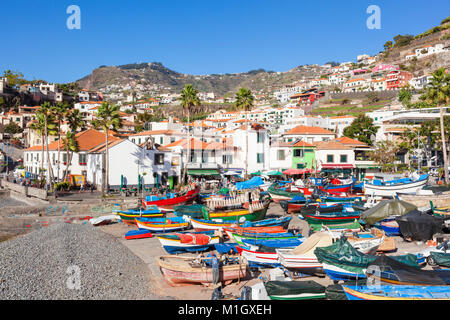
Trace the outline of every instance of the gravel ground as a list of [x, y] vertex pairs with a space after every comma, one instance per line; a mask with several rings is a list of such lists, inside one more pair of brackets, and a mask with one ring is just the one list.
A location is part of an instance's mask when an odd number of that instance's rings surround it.
[[[41, 300], [62, 300], [67, 299], [74, 300], [147, 299], [159, 299], [151, 293], [149, 273], [146, 264], [111, 236], [89, 225], [79, 225], [60, 223], [33, 232], [11, 240], [0, 243], [0, 300], [12, 299]], [[79, 277], [69, 270], [79, 268]]]

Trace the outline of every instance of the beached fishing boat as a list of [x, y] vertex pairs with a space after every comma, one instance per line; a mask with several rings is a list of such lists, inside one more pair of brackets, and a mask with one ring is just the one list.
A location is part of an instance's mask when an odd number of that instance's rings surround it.
[[299, 271], [306, 274], [323, 274], [322, 264], [318, 260], [314, 252], [315, 248], [324, 247], [331, 245], [333, 240], [330, 234], [326, 232], [318, 232], [305, 239], [304, 242], [294, 249], [276, 249], [278, 254], [280, 263], [287, 269]]
[[411, 266], [396, 260], [389, 256], [381, 255], [371, 263], [370, 263], [366, 271], [367, 278], [372, 278], [391, 285], [413, 285], [424, 286], [422, 285], [433, 286], [450, 285], [450, 269], [438, 270], [423, 270], [413, 266]]
[[190, 223], [182, 217], [173, 217], [169, 218], [165, 217], [166, 218], [135, 218], [135, 222], [139, 229], [148, 230], [154, 232], [163, 232], [161, 233], [168, 232], [177, 231], [187, 229], [190, 227]]
[[358, 232], [361, 230], [361, 226], [358, 221], [355, 220], [355, 221], [347, 223], [339, 224], [331, 224], [327, 225], [320, 223], [315, 224], [310, 222], [309, 226], [310, 228], [313, 232], [329, 230], [333, 235], [333, 237], [337, 238], [342, 232]]
[[305, 239], [306, 238], [284, 239], [265, 239], [254, 238], [250, 239], [242, 239], [243, 245], [246, 246], [262, 246], [274, 248], [295, 248], [299, 246]]
[[342, 285], [343, 289], [346, 295], [349, 300], [450, 300], [450, 292], [448, 286], [411, 286], [403, 285], [385, 286], [387, 285], [379, 286], [358, 286]]
[[227, 235], [231, 235], [231, 233], [242, 234], [276, 234], [285, 233], [288, 231], [287, 230], [280, 226], [257, 227], [241, 227], [235, 226], [237, 227], [228, 227], [223, 229], [223, 230]]
[[340, 224], [351, 223], [360, 218], [359, 212], [342, 212], [338, 213], [334, 213], [328, 214], [329, 213], [315, 214], [304, 214], [306, 221], [310, 224], [320, 224], [327, 225]]
[[125, 235], [125, 239], [129, 240], [136, 239], [150, 238], [154, 236], [152, 234], [150, 231], [146, 230], [129, 230]]
[[[209, 284], [213, 282], [213, 274], [212, 267], [205, 263], [205, 259], [199, 259], [187, 257], [175, 256], [162, 256], [156, 258], [161, 271], [168, 283], [173, 286], [188, 284]], [[222, 265], [219, 269], [219, 281], [226, 284], [236, 280], [244, 279], [247, 274], [247, 264], [240, 259], [237, 264]]]
[[274, 184], [269, 187], [267, 191], [270, 195], [272, 199], [274, 202], [278, 202], [281, 200], [290, 200], [297, 196], [303, 197], [307, 195], [303, 192], [303, 189], [297, 188], [297, 190], [293, 192], [291, 191], [285, 191], [293, 189], [289, 187], [278, 188], [274, 187], [277, 186]]
[[377, 196], [394, 197], [398, 193], [415, 193], [419, 190], [423, 188], [427, 183], [429, 178], [429, 174], [425, 174], [418, 176], [413, 176], [409, 178], [398, 179], [389, 181], [373, 180], [372, 183], [366, 182], [364, 184], [364, 194], [367, 195]]
[[122, 219], [120, 217], [114, 214], [115, 215], [110, 215], [102, 216], [94, 218], [92, 218], [88, 221], [94, 226], [100, 226], [107, 225], [113, 223], [118, 222]]
[[196, 199], [200, 192], [200, 187], [198, 186], [182, 194], [170, 193], [163, 196], [156, 195], [152, 195], [146, 196], [145, 200], [142, 200], [142, 203], [145, 208], [148, 208], [150, 206], [156, 206], [161, 209], [168, 211], [173, 211], [174, 206], [184, 205], [182, 204], [190, 203]]
[[268, 281], [264, 283], [265, 288], [267, 293], [271, 300], [300, 300], [321, 299], [325, 299], [326, 295], [326, 287], [314, 281], [307, 280], [309, 281]]
[[386, 219], [382, 221], [374, 224], [374, 226], [384, 231], [387, 236], [397, 236], [401, 234], [400, 231], [400, 229], [398, 223], [393, 219]]
[[278, 218], [272, 218], [256, 221], [247, 221], [243, 223], [236, 223], [232, 221], [228, 222], [218, 222], [213, 220], [209, 220], [197, 219], [190, 218], [191, 225], [196, 231], [217, 230], [222, 230], [223, 228], [236, 227], [234, 226], [247, 227], [259, 227], [280, 226], [286, 229], [291, 221], [292, 217], [282, 217]]
[[300, 209], [310, 202], [303, 196], [295, 196], [290, 200], [279, 200], [279, 203], [282, 208], [285, 212], [286, 213], [296, 213], [300, 212]]
[[200, 252], [208, 250], [216, 244], [220, 242], [220, 237], [216, 236], [198, 233], [174, 233], [176, 234], [158, 235], [157, 237], [164, 249], [170, 254], [182, 253], [187, 252]]
[[203, 218], [206, 220], [214, 220], [218, 222], [230, 222], [243, 223], [246, 221], [256, 221], [264, 219], [270, 203], [268, 200], [264, 202], [259, 202], [254, 204], [250, 204], [249, 209], [241, 209], [225, 211], [219, 211], [211, 212], [207, 210], [203, 210]]
[[144, 210], [138, 209], [140, 208], [134, 209], [125, 210], [117, 209], [113, 209], [113, 212], [119, 216], [120, 216], [121, 220], [126, 224], [135, 226], [136, 224], [135, 219], [138, 218], [152, 218], [163, 217], [164, 213], [156, 207], [149, 207], [148, 209]]
[[239, 234], [230, 232], [226, 232], [226, 233], [230, 240], [237, 242], [240, 245], [244, 245], [244, 244], [243, 240], [248, 239], [271, 240], [278, 240], [299, 239], [303, 237], [300, 235], [295, 235], [291, 232], [279, 233], [272, 234], [268, 233], [243, 233]]
[[[346, 280], [362, 279], [366, 278], [366, 270], [371, 262], [375, 260], [377, 256], [365, 254], [354, 247], [357, 243], [352, 244], [344, 238], [340, 238], [330, 246], [315, 248], [314, 253], [318, 260], [322, 265], [324, 270], [328, 277], [335, 281]], [[395, 256], [394, 258], [413, 266], [418, 267], [416, 255], [408, 254], [403, 256]], [[367, 252], [374, 251], [380, 242], [372, 244], [369, 243], [365, 251]], [[370, 247], [371, 245], [375, 246], [375, 249]]]
[[[439, 192], [435, 194], [430, 190], [425, 190], [426, 186], [423, 189], [419, 190], [419, 194], [403, 194], [399, 195], [399, 198], [418, 207], [424, 207], [428, 206], [430, 201], [432, 201], [434, 206], [439, 207], [450, 207], [450, 191]], [[428, 193], [430, 192], [434, 194], [420, 194], [423, 193]]]
[[[444, 207], [435, 207], [432, 201], [429, 201], [430, 205], [433, 215], [439, 217], [443, 217], [450, 218], [450, 206]], [[450, 195], [449, 196], [450, 198]]]
[[250, 267], [279, 267], [283, 266], [279, 263], [278, 255], [275, 248], [259, 246], [246, 247], [242, 246], [237, 246], [236, 248], [241, 256], [246, 259]]

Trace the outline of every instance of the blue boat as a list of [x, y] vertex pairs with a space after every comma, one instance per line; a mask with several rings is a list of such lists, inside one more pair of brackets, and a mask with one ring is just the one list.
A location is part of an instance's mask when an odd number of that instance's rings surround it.
[[215, 249], [221, 254], [226, 254], [231, 252], [236, 253], [238, 253], [238, 251], [236, 248], [237, 245], [238, 247], [238, 243], [217, 243], [219, 244], [214, 244]]
[[349, 300], [450, 300], [450, 293], [449, 286], [418, 286], [398, 285], [388, 286], [384, 285], [378, 286], [367, 286], [341, 285], [346, 295]]
[[278, 248], [285, 248], [296, 247], [300, 245], [303, 241], [304, 238], [299, 238], [295, 239], [274, 240], [258, 239], [242, 239], [243, 243], [247, 245], [262, 245], [267, 247]]

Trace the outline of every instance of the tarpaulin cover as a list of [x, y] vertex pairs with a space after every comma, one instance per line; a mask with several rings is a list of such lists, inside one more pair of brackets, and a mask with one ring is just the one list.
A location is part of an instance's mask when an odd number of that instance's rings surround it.
[[181, 243], [188, 244], [201, 245], [205, 245], [209, 243], [211, 238], [207, 235], [201, 234], [186, 234], [176, 233], [176, 236], [178, 236], [181, 242]]
[[411, 266], [396, 260], [391, 257], [385, 255], [381, 255], [368, 266], [376, 266], [379, 270], [383, 278], [401, 282], [394, 284], [415, 285], [450, 285], [450, 271], [444, 270], [422, 270]]
[[174, 208], [174, 212], [176, 216], [181, 216], [186, 215], [190, 216], [194, 218], [200, 218], [203, 216], [202, 213], [202, 208], [206, 208], [205, 206], [198, 204], [194, 204], [192, 205], [185, 205], [175, 206]]
[[280, 295], [278, 296], [289, 295], [293, 295], [305, 293], [312, 293], [316, 294], [325, 293], [326, 287], [314, 281], [268, 281], [264, 283], [264, 285], [266, 290], [269, 296]]
[[400, 232], [404, 238], [409, 238], [413, 241], [424, 241], [432, 239], [434, 234], [442, 232], [444, 219], [432, 216], [422, 212], [415, 210], [395, 219], [399, 225]]
[[410, 203], [401, 200], [395, 199], [391, 199], [389, 200], [383, 200], [373, 207], [368, 209], [361, 213], [361, 218], [365, 223], [367, 225], [372, 225], [379, 221], [383, 220], [391, 216], [404, 215], [418, 208]]
[[222, 254], [226, 254], [231, 252], [236, 253], [238, 253], [237, 248], [236, 250], [237, 243], [217, 243], [219, 244], [214, 244], [215, 249], [220, 253]]
[[430, 255], [434, 261], [437, 265], [450, 268], [450, 253], [436, 252], [432, 252], [434, 251], [430, 252]]
[[[378, 256], [367, 255], [357, 250], [343, 237], [342, 237], [333, 244], [327, 247], [319, 247], [314, 250], [314, 253], [320, 263], [327, 263], [355, 273], [362, 273], [364, 268], [365, 270]], [[419, 268], [416, 255], [408, 254], [407, 255], [395, 256], [394, 258], [409, 265]]]
[[260, 176], [255, 176], [249, 180], [242, 182], [237, 182], [236, 185], [237, 190], [249, 189], [253, 189], [265, 183], [264, 182]]

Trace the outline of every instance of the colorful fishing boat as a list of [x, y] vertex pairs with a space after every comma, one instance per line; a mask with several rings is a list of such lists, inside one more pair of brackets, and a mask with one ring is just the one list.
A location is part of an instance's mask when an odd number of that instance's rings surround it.
[[279, 267], [283, 266], [279, 263], [278, 255], [275, 248], [265, 247], [257, 246], [259, 247], [251, 247], [237, 246], [236, 248], [241, 256], [246, 259], [250, 267]]
[[125, 239], [129, 240], [136, 239], [150, 238], [154, 236], [152, 234], [150, 231], [146, 230], [129, 230], [125, 235]]
[[162, 232], [160, 233], [176, 231], [187, 229], [190, 227], [190, 223], [182, 217], [173, 217], [169, 218], [165, 217], [166, 218], [135, 218], [135, 222], [139, 229], [148, 230], [154, 232]]
[[280, 226], [269, 226], [267, 227], [232, 227], [224, 228], [223, 230], [227, 235], [231, 235], [232, 233], [241, 234], [255, 234], [255, 235], [267, 233], [265, 234], [276, 234], [285, 233], [288, 231], [287, 230]]
[[270, 240], [279, 240], [298, 239], [302, 238], [301, 236], [292, 234], [294, 233], [289, 232], [272, 234], [264, 233], [259, 234], [251, 233], [246, 233], [238, 234], [230, 232], [231, 233], [227, 233], [227, 235], [230, 239], [231, 240], [236, 242], [240, 245], [244, 245], [244, 244], [243, 240], [248, 239]]
[[190, 203], [196, 199], [200, 192], [200, 187], [196, 185], [196, 187], [182, 194], [170, 193], [163, 196], [156, 195], [152, 195], [146, 196], [145, 200], [142, 200], [143, 205], [146, 209], [150, 206], [156, 206], [161, 209], [168, 211], [173, 211], [173, 207], [185, 204]]
[[285, 191], [287, 190], [291, 190], [292, 188], [285, 187], [281, 188], [276, 188], [274, 184], [269, 187], [267, 191], [270, 195], [272, 199], [274, 202], [278, 202], [281, 200], [290, 200], [297, 196], [298, 197], [303, 197], [306, 195], [308, 195], [303, 192], [303, 189], [297, 188], [297, 190], [293, 192], [291, 191]]
[[[156, 258], [161, 271], [168, 283], [173, 286], [177, 286], [187, 284], [208, 284], [213, 282], [213, 274], [212, 267], [203, 261], [206, 259], [199, 259], [187, 257], [175, 256], [162, 256]], [[247, 264], [240, 259], [238, 263], [230, 264], [221, 266], [219, 270], [219, 282], [227, 284], [235, 280], [245, 279], [247, 272]]]
[[413, 176], [409, 178], [398, 179], [389, 181], [383, 181], [375, 179], [371, 183], [367, 182], [364, 183], [364, 194], [367, 195], [377, 196], [392, 197], [396, 196], [397, 194], [408, 193], [415, 193], [419, 190], [423, 188], [427, 183], [429, 178], [429, 174], [424, 174], [419, 176]]
[[224, 228], [234, 227], [238, 226], [243, 227], [259, 227], [280, 226], [286, 229], [291, 221], [292, 217], [281, 217], [279, 218], [273, 218], [256, 221], [250, 222], [252, 221], [247, 221], [243, 223], [236, 223], [232, 221], [228, 222], [218, 222], [213, 220], [209, 220], [197, 219], [191, 218], [189, 219], [193, 228], [197, 231], [214, 230], [221, 230]]
[[343, 289], [346, 295], [349, 300], [450, 300], [450, 292], [448, 286], [414, 286], [400, 285], [388, 286], [384, 285], [380, 286], [358, 286], [342, 285]]
[[162, 235], [156, 236], [165, 250], [170, 254], [182, 253], [187, 252], [200, 252], [208, 250], [216, 244], [220, 242], [220, 236], [213, 236], [205, 234], [197, 233], [176, 233], [174, 234]]
[[153, 207], [149, 207], [148, 209], [144, 210], [138, 208], [136, 209], [123, 210], [119, 209], [113, 209], [114, 213], [120, 216], [121, 220], [126, 224], [135, 226], [136, 224], [135, 219], [138, 218], [152, 218], [163, 217], [164, 213], [156, 207], [155, 206]]
[[334, 214], [336, 213], [330, 214], [305, 214], [305, 218], [308, 223], [311, 224], [321, 224], [325, 225], [340, 224], [351, 223], [359, 219], [360, 216], [359, 213], [355, 214], [356, 212], [351, 213], [347, 212], [340, 212], [342, 213]]
[[299, 246], [305, 239], [304, 238], [286, 239], [265, 239], [254, 238], [250, 239], [242, 239], [243, 245], [246, 246], [262, 246], [274, 248], [295, 248]]
[[311, 223], [309, 224], [310, 228], [313, 232], [329, 230], [337, 239], [339, 233], [340, 234], [343, 232], [358, 232], [361, 230], [361, 226], [359, 222], [355, 220], [355, 221], [347, 223], [339, 224], [330, 224], [326, 225], [321, 223], [314, 224], [316, 223]]
[[433, 216], [440, 217], [450, 218], [450, 206], [446, 207], [439, 207], [439, 208], [434, 206], [432, 201], [429, 201]]
[[207, 210], [203, 210], [203, 218], [206, 220], [214, 220], [218, 222], [228, 222], [243, 223], [246, 221], [256, 221], [264, 219], [270, 203], [268, 200], [264, 202], [259, 202], [254, 204], [250, 204], [249, 209], [242, 209], [225, 211], [211, 212]]
[[[279, 200], [279, 202], [278, 202], [282, 208], [285, 212], [286, 213], [296, 213], [300, 212], [301, 208], [308, 204], [310, 202], [303, 196], [294, 196], [292, 199], [288, 200]], [[319, 204], [314, 204], [317, 205]]]
[[322, 299], [326, 299], [326, 287], [314, 281], [307, 280], [309, 281], [268, 281], [264, 283], [265, 288], [267, 293], [271, 300], [301, 300]]

